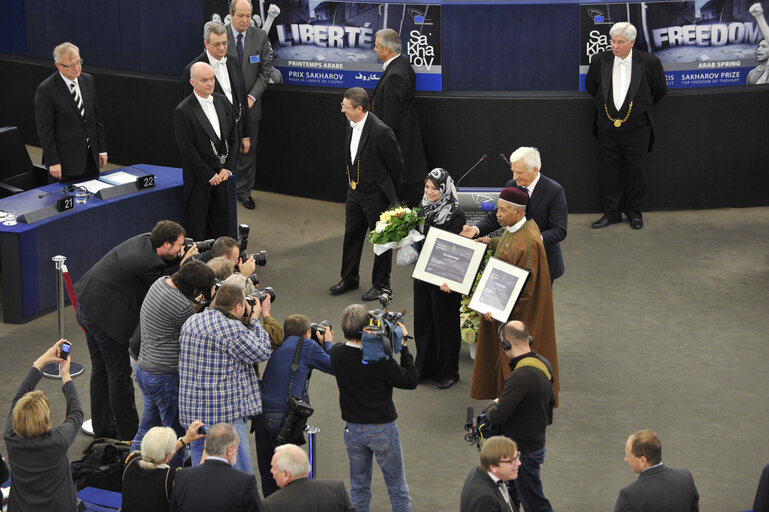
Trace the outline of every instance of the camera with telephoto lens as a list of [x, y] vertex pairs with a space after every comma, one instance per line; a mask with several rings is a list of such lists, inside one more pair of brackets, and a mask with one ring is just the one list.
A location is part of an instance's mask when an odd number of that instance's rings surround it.
[[386, 309], [393, 296], [387, 291], [380, 295], [379, 301], [383, 308], [369, 311], [369, 323], [364, 327], [361, 337], [363, 352], [363, 361], [368, 362], [377, 361], [388, 358], [393, 354], [399, 353], [402, 347], [401, 342], [403, 335], [402, 329], [396, 324], [403, 319], [403, 312], [391, 312]]
[[332, 328], [332, 324], [328, 320], [324, 320], [318, 323], [311, 323], [311, 326], [310, 330], [312, 339], [321, 344], [326, 332], [326, 326], [331, 330]]
[[209, 239], [202, 241], [195, 241], [191, 238], [184, 238], [184, 245], [185, 253], [194, 245], [196, 245], [199, 253], [202, 253], [210, 250], [212, 246], [215, 241], [214, 239]]
[[252, 292], [251, 297], [255, 299], [259, 300], [260, 304], [263, 303], [267, 296], [269, 296], [273, 304], [276, 300], [276, 295], [272, 287], [266, 287], [262, 289], [257, 289]]
[[294, 396], [290, 396], [287, 400], [289, 409], [281, 424], [278, 432], [275, 438], [275, 445], [281, 445], [289, 443], [300, 445], [305, 444], [304, 431], [307, 420], [313, 413], [314, 409], [310, 403], [302, 400], [298, 397]]
[[250, 254], [247, 252], [248, 240], [250, 229], [249, 225], [243, 224], [238, 225], [238, 235], [239, 233], [238, 243], [241, 250], [240, 255], [241, 261], [245, 261], [252, 257], [253, 257], [257, 266], [265, 266], [267, 262], [266, 250], [258, 251], [254, 254]]

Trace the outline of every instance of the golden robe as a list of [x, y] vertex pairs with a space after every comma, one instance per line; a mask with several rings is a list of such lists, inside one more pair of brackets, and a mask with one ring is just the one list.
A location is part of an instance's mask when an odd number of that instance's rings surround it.
[[[515, 234], [505, 230], [502, 236], [491, 240], [490, 245], [494, 257], [532, 272], [508, 320], [518, 320], [526, 324], [534, 341], [532, 349], [547, 359], [552, 365], [554, 372], [554, 390], [557, 401], [559, 388], [557, 353], [551, 280], [544, 246], [536, 222], [528, 220]], [[495, 320], [489, 322], [481, 317], [471, 385], [470, 397], [476, 399], [494, 399], [501, 395], [505, 378], [510, 374], [509, 361], [497, 338], [497, 332], [501, 322]]]

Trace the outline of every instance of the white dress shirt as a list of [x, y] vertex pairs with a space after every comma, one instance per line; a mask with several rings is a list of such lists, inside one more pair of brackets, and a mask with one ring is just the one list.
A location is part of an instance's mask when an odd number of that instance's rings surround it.
[[357, 123], [351, 121], [350, 124], [352, 128], [352, 135], [350, 145], [350, 151], [351, 161], [354, 163], [355, 158], [357, 154], [360, 140], [363, 128], [365, 124], [368, 115], [368, 111], [364, 116], [362, 120]]
[[616, 110], [619, 111], [624, 103], [629, 88], [632, 68], [632, 48], [625, 60], [615, 56], [614, 60], [612, 81], [613, 99]]
[[213, 128], [218, 138], [221, 139], [221, 135], [219, 122], [218, 118], [213, 101], [213, 95], [211, 95], [207, 98], [203, 98], [193, 91], [211, 125]]
[[218, 60], [207, 51], [206, 52], [210, 64], [214, 70], [216, 79], [230, 103], [234, 104], [232, 93], [232, 89], [226, 64], [227, 58], [226, 56], [219, 60]]

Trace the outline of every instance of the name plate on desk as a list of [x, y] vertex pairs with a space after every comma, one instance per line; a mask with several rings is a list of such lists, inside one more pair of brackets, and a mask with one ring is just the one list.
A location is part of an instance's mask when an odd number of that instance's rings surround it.
[[59, 212], [63, 212], [72, 209], [74, 206], [75, 200], [75, 196], [67, 196], [58, 200], [56, 205]]
[[151, 188], [155, 186], [155, 175], [148, 175], [137, 177], [136, 182], [137, 189], [141, 190], [144, 189]]

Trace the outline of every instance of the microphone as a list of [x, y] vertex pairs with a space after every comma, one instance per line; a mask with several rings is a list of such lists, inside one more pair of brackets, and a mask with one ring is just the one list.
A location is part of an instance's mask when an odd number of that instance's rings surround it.
[[504, 153], [500, 153], [499, 156], [509, 167], [511, 164], [509, 160], [508, 160]]
[[69, 189], [65, 186], [58, 190], [53, 192], [41, 194], [38, 195], [38, 198], [42, 198], [51, 195], [61, 194], [66, 195], [67, 190]]
[[473, 420], [474, 416], [472, 407], [467, 407], [467, 415], [466, 424], [472, 426], [473, 424]]
[[456, 186], [458, 187], [460, 182], [471, 172], [482, 162], [487, 158], [487, 154], [483, 154], [483, 156], [458, 180], [457, 181], [455, 185]]

